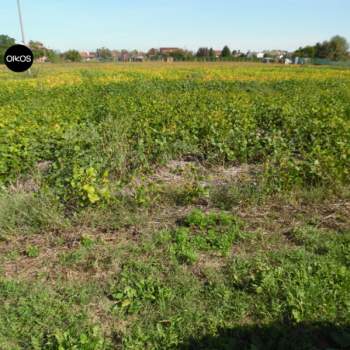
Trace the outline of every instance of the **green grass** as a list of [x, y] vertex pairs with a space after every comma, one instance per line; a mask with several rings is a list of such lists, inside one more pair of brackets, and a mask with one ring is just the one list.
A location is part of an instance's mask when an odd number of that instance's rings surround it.
[[[6, 280], [2, 279], [0, 282], [0, 295], [3, 302], [0, 307], [1, 318], [0, 319], [0, 340], [1, 348], [5, 350], [26, 349], [62, 349], [58, 346], [62, 345], [64, 349], [73, 349], [73, 343], [82, 349], [102, 349], [103, 347], [94, 346], [90, 347], [88, 343], [85, 347], [80, 347], [81, 342], [80, 338], [84, 336], [84, 334], [88, 337], [88, 341], [94, 344], [93, 329], [89, 326], [86, 313], [82, 311], [82, 307], [86, 304], [84, 293], [87, 287], [83, 287], [83, 290], [77, 286], [65, 289], [63, 288], [55, 290], [49, 287], [44, 283], [37, 283], [34, 287], [32, 283]], [[71, 340], [61, 344], [58, 338], [65, 336], [66, 332]]]
[[[3, 349], [172, 349], [188, 348], [219, 349], [232, 343], [247, 349], [283, 348], [284, 343], [290, 349], [318, 349], [318, 334], [324, 329], [330, 329], [331, 333], [323, 335], [324, 348], [346, 349], [349, 344], [346, 330], [349, 325], [350, 297], [350, 231], [339, 233], [307, 226], [298, 228], [287, 234], [286, 241], [279, 235], [267, 239], [274, 244], [284, 242], [278, 248], [267, 250], [260, 232], [250, 232], [245, 229], [245, 222], [228, 213], [213, 211], [206, 212], [196, 209], [188, 214], [172, 229], [153, 232], [138, 240], [137, 244], [123, 241], [113, 245], [84, 234], [75, 249], [58, 256], [55, 278], [46, 271], [39, 277], [22, 282], [2, 277], [0, 287], [0, 298], [5, 301], [0, 307], [0, 343]], [[290, 344], [288, 332], [294, 331], [303, 340]], [[35, 246], [26, 251], [31, 260], [41, 255]], [[67, 269], [78, 273], [72, 281], [64, 274]]]

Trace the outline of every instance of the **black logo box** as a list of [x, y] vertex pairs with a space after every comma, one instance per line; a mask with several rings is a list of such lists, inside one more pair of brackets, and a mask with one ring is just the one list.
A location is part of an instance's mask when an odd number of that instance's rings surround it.
[[4, 58], [4, 62], [7, 67], [12, 71], [17, 72], [24, 72], [30, 69], [34, 61], [34, 57], [33, 53], [30, 48], [24, 45], [17, 44], [7, 49]]

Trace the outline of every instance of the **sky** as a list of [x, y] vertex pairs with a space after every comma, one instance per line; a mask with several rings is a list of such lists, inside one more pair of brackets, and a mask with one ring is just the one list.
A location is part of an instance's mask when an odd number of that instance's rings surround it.
[[[108, 47], [112, 49], [136, 49], [145, 51], [153, 47], [177, 47], [193, 50], [203, 46], [220, 49], [226, 44], [232, 49], [259, 51], [265, 49], [295, 50], [299, 47], [325, 40], [337, 34], [344, 35], [350, 42], [350, 0], [131, 0], [21, 0], [26, 40], [39, 40], [50, 48], [62, 51], [74, 48], [80, 50], [93, 50], [100, 47]], [[20, 41], [21, 37], [17, 9], [16, 0], [1, 0], [0, 13], [0, 34], [6, 34]]]

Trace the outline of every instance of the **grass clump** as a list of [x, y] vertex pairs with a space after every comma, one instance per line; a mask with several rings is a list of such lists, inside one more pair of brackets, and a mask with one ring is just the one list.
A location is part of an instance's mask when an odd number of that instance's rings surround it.
[[236, 217], [222, 212], [218, 213], [214, 212], [206, 213], [200, 210], [194, 210], [186, 217], [181, 226], [171, 231], [166, 231], [161, 233], [159, 238], [160, 242], [167, 242], [169, 251], [179, 262], [191, 264], [195, 262], [198, 258], [198, 253], [203, 252], [216, 253], [224, 256], [227, 255], [234, 242], [240, 238], [240, 229], [241, 223]]
[[44, 193], [40, 194], [23, 192], [13, 193], [8, 193], [4, 192], [0, 194], [0, 237], [5, 238], [12, 235], [27, 235], [39, 233], [43, 233], [46, 231], [53, 231], [62, 229], [67, 227], [67, 222], [64, 216], [63, 209], [52, 195]]

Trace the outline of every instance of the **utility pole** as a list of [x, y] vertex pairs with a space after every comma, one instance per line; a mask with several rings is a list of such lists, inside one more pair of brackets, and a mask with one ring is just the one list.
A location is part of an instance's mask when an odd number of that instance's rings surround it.
[[26, 45], [25, 38], [23, 22], [21, 8], [20, 0], [17, 0], [17, 4], [19, 17], [21, 32], [22, 36], [22, 41], [23, 45]]
[[[22, 37], [22, 41], [23, 45], [26, 45], [24, 30], [22, 14], [20, 0], [17, 0], [17, 4], [19, 19], [21, 31]], [[31, 69], [28, 70], [28, 75], [31, 76]]]

